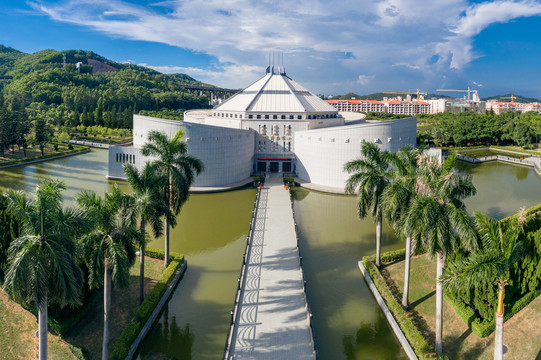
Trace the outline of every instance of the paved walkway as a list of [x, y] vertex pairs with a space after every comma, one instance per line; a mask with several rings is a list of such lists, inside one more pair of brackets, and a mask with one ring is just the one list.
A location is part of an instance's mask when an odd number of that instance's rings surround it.
[[304, 288], [289, 192], [285, 189], [280, 174], [273, 174], [265, 179], [265, 186], [261, 191], [250, 249], [247, 255], [245, 279], [241, 285], [241, 296], [232, 336], [231, 347], [228, 359], [292, 359], [299, 360], [316, 358], [305, 297]]

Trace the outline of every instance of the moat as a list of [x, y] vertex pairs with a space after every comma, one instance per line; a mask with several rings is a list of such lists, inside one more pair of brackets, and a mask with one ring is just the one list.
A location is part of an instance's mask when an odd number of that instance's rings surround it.
[[[375, 225], [371, 219], [357, 220], [356, 197], [325, 194], [298, 188], [293, 190], [295, 213], [309, 299], [314, 317], [314, 330], [321, 359], [406, 359], [357, 268], [357, 262], [362, 256], [373, 253]], [[141, 350], [141, 359], [155, 358], [156, 353], [163, 353], [168, 357], [182, 359], [216, 359], [222, 356], [251, 214], [256, 192], [253, 188], [224, 193], [192, 195], [181, 212], [179, 224], [172, 232], [171, 250], [185, 254], [189, 263], [188, 271], [173, 295], [160, 320], [146, 340]], [[466, 201], [469, 212], [479, 210], [500, 219], [516, 212], [522, 206], [530, 207], [541, 202], [539, 187], [540, 177], [530, 168], [494, 162], [480, 165], [456, 164], [459, 171], [472, 173], [478, 195]], [[15, 189], [32, 190], [40, 179], [47, 176], [64, 180], [69, 187], [65, 194], [69, 202], [79, 190], [90, 189], [102, 193], [110, 189], [112, 182], [106, 180], [107, 164], [107, 150], [95, 150], [86, 154], [0, 171], [0, 190]], [[383, 251], [402, 248], [403, 244], [396, 238], [388, 227], [384, 227]], [[163, 247], [162, 239], [155, 239], [150, 246]], [[119, 182], [122, 189], [128, 191], [128, 184]]]

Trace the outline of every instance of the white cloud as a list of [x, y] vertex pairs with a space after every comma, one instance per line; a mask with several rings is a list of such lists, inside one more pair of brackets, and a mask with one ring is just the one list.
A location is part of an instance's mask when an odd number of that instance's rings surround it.
[[502, 0], [491, 2], [485, 2], [469, 6], [466, 10], [465, 15], [459, 18], [455, 25], [450, 28], [452, 35], [446, 38], [446, 41], [440, 43], [437, 47], [439, 53], [450, 60], [450, 67], [459, 69], [479, 56], [475, 54], [472, 44], [472, 38], [490, 25], [496, 23], [504, 23], [520, 17], [535, 16], [541, 15], [541, 3], [530, 0], [516, 1]]
[[370, 83], [375, 77], [376, 76], [370, 75], [359, 75], [357, 80], [357, 84], [358, 83], [362, 85], [366, 85]]
[[[294, 2], [285, 0], [265, 1], [239, 0], [177, 0], [157, 1], [146, 7], [122, 0], [35, 0], [29, 3], [34, 9], [56, 21], [76, 24], [117, 37], [163, 43], [210, 55], [218, 61], [213, 69], [186, 68], [171, 66], [154, 68], [164, 71], [185, 72], [201, 80], [227, 87], [244, 87], [261, 75], [266, 65], [268, 52], [283, 51], [286, 66], [296, 79], [315, 92], [338, 92], [331, 84], [350, 83], [361, 89], [374, 90], [392, 85], [393, 78], [400, 77], [406, 68], [416, 82], [440, 81], [445, 74], [453, 74], [454, 69], [461, 69], [478, 56], [471, 40], [490, 24], [506, 22], [519, 17], [541, 15], [541, 2], [532, 0], [500, 0], [470, 5], [466, 0], [442, 0], [434, 1], [412, 0], [299, 0]], [[395, 86], [420, 87], [404, 83]], [[368, 71], [374, 75], [354, 75]], [[374, 83], [375, 78], [388, 83]]]

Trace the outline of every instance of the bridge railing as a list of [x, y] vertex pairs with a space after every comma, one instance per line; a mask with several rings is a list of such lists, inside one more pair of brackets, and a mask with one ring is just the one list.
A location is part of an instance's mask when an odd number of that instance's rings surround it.
[[313, 350], [315, 358], [317, 360], [319, 359], [319, 357], [316, 339], [314, 332], [313, 325], [313, 316], [307, 294], [307, 281], [306, 281], [302, 265], [303, 265], [302, 256], [299, 244], [298, 231], [297, 224], [295, 218], [294, 205], [293, 196], [290, 190], [290, 200], [291, 208], [293, 216], [295, 230], [295, 234], [297, 246], [297, 250], [299, 254], [299, 258], [300, 264], [303, 283], [304, 296], [305, 306], [306, 306], [309, 318], [310, 331], [313, 341]]
[[258, 188], [251, 219], [250, 222], [249, 232], [247, 236], [245, 250], [243, 256], [243, 261], [240, 275], [238, 279], [234, 305], [230, 313], [230, 323], [228, 331], [226, 343], [224, 348], [223, 359], [228, 360], [230, 359], [230, 353], [235, 323], [238, 322], [239, 312], [239, 308], [241, 293], [241, 289], [246, 279], [246, 262], [248, 254], [250, 250], [251, 239], [252, 239], [259, 206], [261, 190]]

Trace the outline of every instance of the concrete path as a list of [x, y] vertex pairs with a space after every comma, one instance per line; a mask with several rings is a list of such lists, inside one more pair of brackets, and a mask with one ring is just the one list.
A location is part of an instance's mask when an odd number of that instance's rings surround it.
[[250, 249], [247, 255], [246, 266], [246, 275], [241, 288], [239, 307], [235, 321], [229, 355], [228, 359], [292, 359], [299, 360], [316, 358], [305, 295], [294, 224], [289, 193], [284, 187], [281, 176], [276, 173], [265, 179], [265, 186], [261, 191]]

